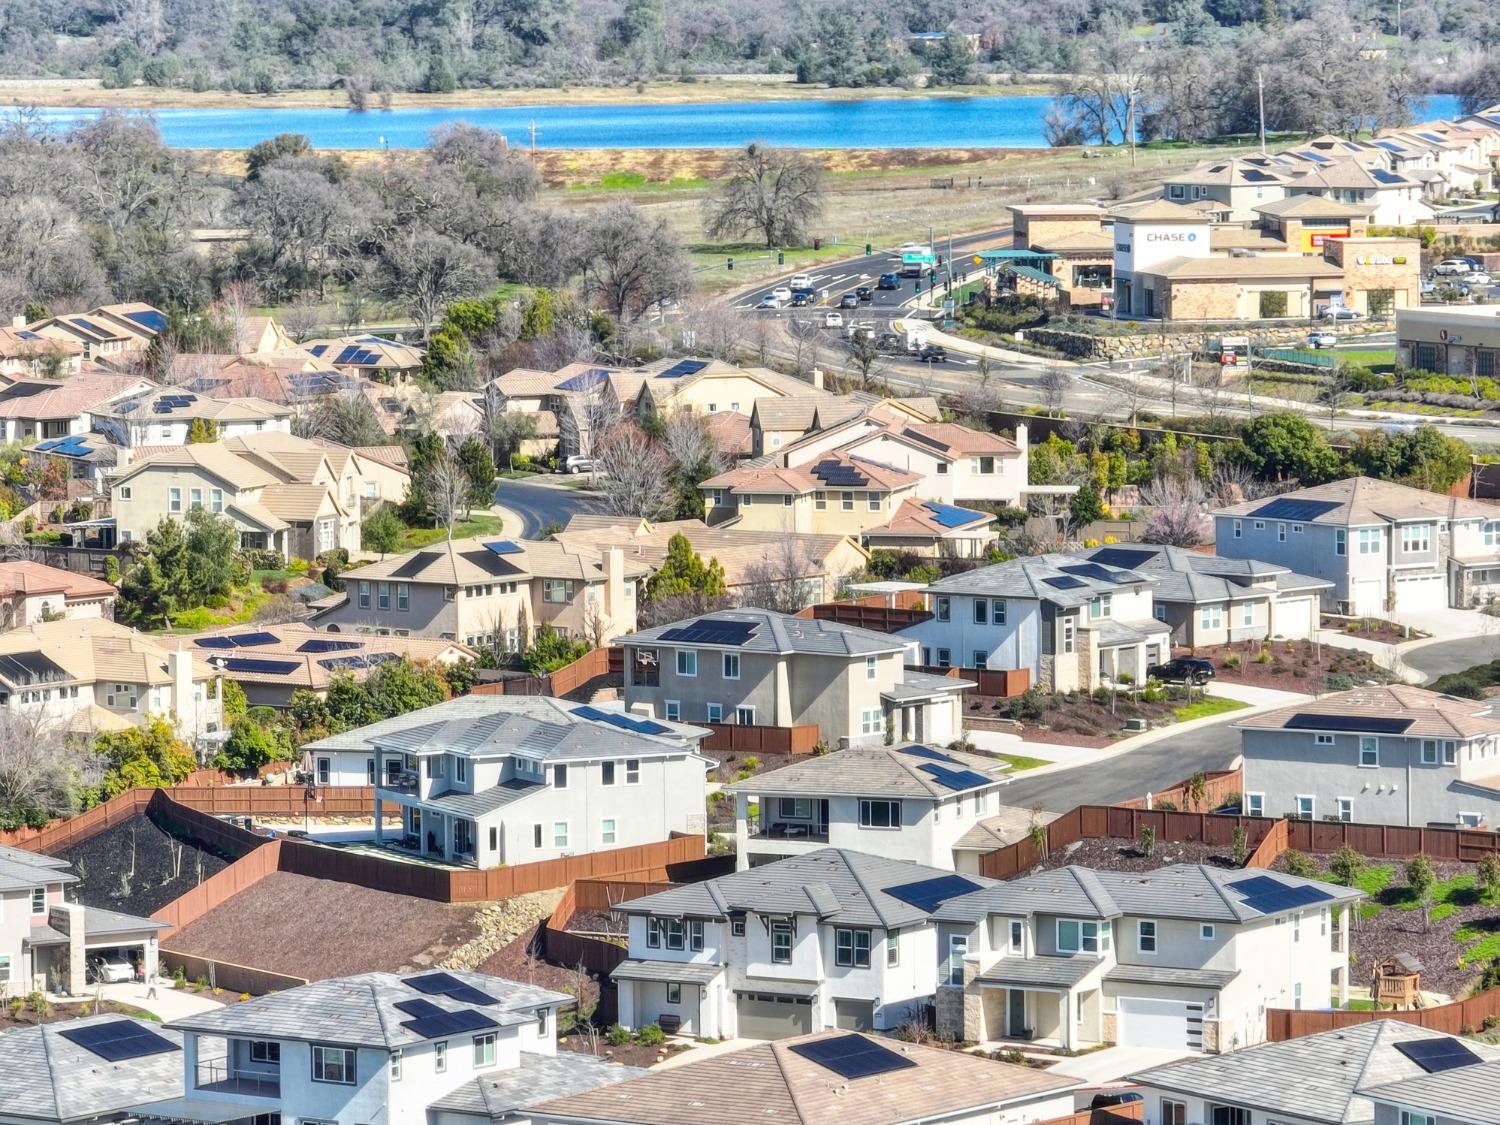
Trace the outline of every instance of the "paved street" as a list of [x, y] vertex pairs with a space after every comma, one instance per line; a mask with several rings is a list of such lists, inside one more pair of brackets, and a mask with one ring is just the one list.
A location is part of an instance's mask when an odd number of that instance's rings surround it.
[[1500, 658], [1500, 635], [1465, 638], [1422, 646], [1402, 656], [1406, 665], [1426, 675], [1429, 680], [1448, 673], [1461, 671]]
[[598, 497], [580, 494], [577, 490], [562, 485], [502, 480], [496, 486], [495, 501], [521, 518], [523, 526], [519, 528], [505, 528], [506, 533], [526, 538], [536, 538], [547, 525], [554, 521], [566, 526], [572, 515], [599, 510]]

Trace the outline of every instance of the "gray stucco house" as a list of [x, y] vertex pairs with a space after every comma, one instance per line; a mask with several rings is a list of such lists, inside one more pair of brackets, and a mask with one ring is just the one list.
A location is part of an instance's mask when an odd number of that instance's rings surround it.
[[1241, 732], [1246, 810], [1251, 815], [1413, 826], [1493, 827], [1500, 822], [1500, 719], [1487, 704], [1404, 685], [1359, 688], [1244, 718], [1233, 725]]
[[1323, 610], [1360, 616], [1482, 604], [1500, 594], [1500, 507], [1365, 477], [1354, 477], [1265, 499], [1248, 501], [1214, 511], [1216, 553], [1225, 557], [1262, 560], [1332, 583], [1322, 591]]

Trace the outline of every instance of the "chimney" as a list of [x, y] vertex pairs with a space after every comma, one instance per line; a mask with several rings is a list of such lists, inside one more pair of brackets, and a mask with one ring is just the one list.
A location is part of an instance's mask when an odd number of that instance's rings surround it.
[[624, 632], [634, 631], [635, 621], [626, 619], [625, 579], [623, 563], [624, 553], [619, 546], [612, 546], [607, 550], [605, 567], [606, 581], [606, 596], [605, 611], [609, 627]]
[[27, 322], [24, 315], [14, 315], [11, 319], [11, 329], [22, 329], [26, 327]]
[[816, 390], [824, 390], [824, 373], [819, 367], [813, 367], [811, 374], [812, 384]]
[[194, 704], [192, 673], [192, 653], [179, 648], [168, 653], [168, 670], [172, 681], [173, 695], [172, 705], [175, 712], [179, 731], [190, 737], [198, 735], [199, 719]]
[[1029, 448], [1029, 430], [1028, 423], [1021, 421], [1016, 424], [1015, 431], [1015, 444], [1024, 456]]

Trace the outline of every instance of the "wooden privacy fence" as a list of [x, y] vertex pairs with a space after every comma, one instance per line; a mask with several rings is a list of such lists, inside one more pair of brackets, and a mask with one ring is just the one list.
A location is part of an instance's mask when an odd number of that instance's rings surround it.
[[[637, 881], [606, 879], [579, 879], [572, 884], [573, 899], [572, 906], [575, 911], [601, 912], [610, 910], [619, 903], [672, 889], [682, 884], [668, 881]], [[553, 913], [553, 919], [566, 923], [571, 915], [563, 913], [560, 905]]]
[[1170, 803], [1178, 809], [1196, 812], [1195, 804], [1200, 804], [1203, 810], [1211, 810], [1221, 807], [1231, 797], [1238, 798], [1242, 797], [1243, 781], [1242, 769], [1204, 772], [1201, 793], [1196, 799], [1192, 793], [1193, 778], [1186, 779], [1161, 792], [1120, 802], [1119, 806], [1134, 808], [1160, 807], [1164, 803]]
[[994, 670], [968, 667], [918, 665], [908, 667], [921, 673], [971, 681], [977, 684], [977, 693], [981, 695], [1008, 698], [1023, 694], [1030, 686], [1030, 669]]
[[118, 795], [101, 804], [70, 818], [55, 820], [40, 828], [22, 828], [0, 833], [0, 843], [38, 853], [47, 853], [63, 850], [87, 840], [113, 826], [143, 813], [153, 791], [149, 789], [132, 789]]
[[1133, 1102], [1096, 1110], [1086, 1109], [1038, 1123], [1038, 1125], [1125, 1125], [1143, 1120], [1143, 1102]]
[[1276, 1041], [1358, 1025], [1379, 1019], [1399, 1020], [1451, 1035], [1461, 1035], [1480, 1028], [1488, 1017], [1500, 1018], [1500, 988], [1494, 988], [1464, 1000], [1423, 1009], [1378, 1011], [1268, 1009], [1266, 1013], [1267, 1040]]
[[279, 870], [282, 840], [262, 840], [262, 845], [251, 850], [244, 856], [153, 913], [154, 919], [168, 924], [169, 928], [158, 935], [160, 941], [169, 940], [175, 933], [237, 894], [253, 886], [269, 875]]
[[180, 966], [189, 981], [206, 980], [213, 986], [232, 993], [259, 995], [292, 988], [309, 983], [307, 978], [295, 976], [162, 948], [159, 953], [163, 964], [162, 974], [166, 976]]
[[594, 648], [577, 660], [544, 676], [525, 675], [474, 685], [473, 694], [490, 695], [541, 695], [564, 697], [597, 678], [611, 676], [623, 676], [624, 652], [620, 647]]
[[1433, 859], [1476, 862], [1485, 855], [1500, 852], [1500, 835], [1489, 831], [1441, 828], [1426, 828], [1326, 821], [1288, 820], [1288, 846], [1305, 852], [1332, 853], [1346, 843], [1361, 854], [1371, 858], [1406, 858], [1421, 852]]
[[1288, 849], [1288, 822], [1284, 819], [1276, 822], [1248, 858], [1245, 864], [1246, 868], [1263, 869], [1270, 869], [1281, 855]]
[[606, 977], [627, 957], [626, 945], [604, 938], [567, 932], [567, 925], [578, 911], [609, 911], [618, 903], [671, 889], [680, 884], [665, 882], [587, 879], [575, 881], [567, 890], [542, 930], [546, 960], [568, 967], [581, 966], [591, 972]]
[[699, 746], [703, 752], [806, 755], [812, 753], [820, 738], [820, 728], [815, 724], [806, 724], [787, 727], [741, 724], [711, 723], [694, 724], [708, 728], [712, 733]]
[[880, 604], [844, 603], [821, 603], [811, 607], [811, 618], [832, 621], [840, 624], [889, 633], [895, 632], [930, 619], [932, 615], [930, 611], [920, 608], [904, 608], [884, 605], [882, 600]]
[[157, 823], [169, 825], [178, 835], [196, 840], [208, 846], [217, 853], [239, 859], [267, 843], [271, 837], [257, 834], [230, 821], [222, 819], [180, 801], [169, 790], [160, 789], [152, 791], [145, 812]]

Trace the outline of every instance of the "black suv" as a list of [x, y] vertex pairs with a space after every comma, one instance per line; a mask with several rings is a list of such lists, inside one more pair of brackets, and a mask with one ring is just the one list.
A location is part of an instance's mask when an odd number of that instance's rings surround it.
[[870, 302], [873, 298], [873, 291], [871, 287], [867, 285], [859, 285], [854, 292], [859, 302]]
[[919, 350], [916, 357], [922, 363], [943, 363], [947, 361], [946, 351], [941, 345], [925, 344]]
[[1146, 671], [1149, 679], [1167, 682], [1182, 682], [1200, 686], [1215, 677], [1215, 670], [1210, 661], [1201, 658], [1187, 657], [1179, 657], [1157, 665], [1150, 666]]
[[898, 352], [903, 350], [903, 341], [899, 335], [889, 332], [882, 332], [876, 337], [875, 346], [878, 351], [887, 352]]
[[900, 290], [900, 279], [898, 275], [894, 273], [885, 273], [880, 276], [877, 283], [878, 290]]

